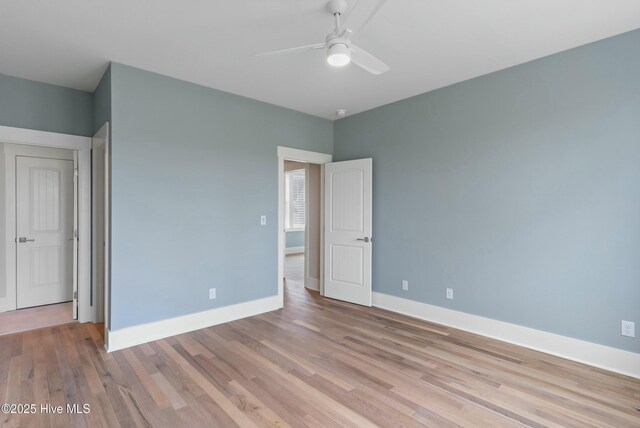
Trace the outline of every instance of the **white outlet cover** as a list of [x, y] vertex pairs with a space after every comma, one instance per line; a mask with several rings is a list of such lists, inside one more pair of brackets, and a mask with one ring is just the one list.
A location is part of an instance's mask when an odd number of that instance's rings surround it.
[[216, 297], [216, 288], [213, 288], [209, 289], [209, 299], [215, 299]]
[[262, 225], [266, 225], [267, 223], [267, 217], [264, 215], [263, 214], [260, 218], [260, 224]]
[[446, 298], [449, 299], [453, 300], [453, 289], [449, 288], [447, 288], [446, 291]]
[[408, 286], [409, 288], [408, 281], [406, 280], [402, 280], [402, 290], [407, 291], [408, 291]]
[[631, 321], [627, 321], [623, 320], [621, 322], [621, 332], [622, 336], [635, 337], [635, 323]]

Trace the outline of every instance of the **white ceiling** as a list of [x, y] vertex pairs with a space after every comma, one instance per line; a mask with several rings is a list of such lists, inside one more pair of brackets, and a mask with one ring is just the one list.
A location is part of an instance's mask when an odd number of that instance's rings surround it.
[[[324, 62], [323, 51], [310, 51], [288, 56], [256, 57], [257, 53], [323, 41], [333, 25], [324, 0], [34, 0], [0, 0], [0, 73], [89, 91], [93, 91], [109, 60], [122, 63], [334, 120], [335, 110], [342, 107], [352, 114], [504, 68], [631, 30], [640, 28], [640, 0], [388, 0], [377, 15], [354, 39], [357, 44], [373, 53], [392, 67], [386, 74], [374, 76], [353, 65], [334, 70]], [[348, 0], [352, 8], [357, 0]]]

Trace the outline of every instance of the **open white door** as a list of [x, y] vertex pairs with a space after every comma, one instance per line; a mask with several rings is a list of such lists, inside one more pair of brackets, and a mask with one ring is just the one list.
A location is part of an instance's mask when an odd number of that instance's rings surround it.
[[325, 163], [325, 275], [324, 296], [371, 307], [372, 299], [371, 268], [372, 264], [372, 159], [357, 160], [331, 163]]

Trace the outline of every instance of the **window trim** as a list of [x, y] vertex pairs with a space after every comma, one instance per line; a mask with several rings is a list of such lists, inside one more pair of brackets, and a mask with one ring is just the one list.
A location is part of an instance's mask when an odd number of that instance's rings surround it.
[[[298, 232], [306, 230], [307, 214], [307, 176], [307, 172], [306, 168], [292, 169], [294, 170], [285, 171], [285, 217], [284, 221], [285, 225], [284, 232]], [[292, 221], [293, 213], [293, 208], [290, 199], [290, 190], [288, 184], [290, 180], [289, 177], [295, 175], [302, 176], [304, 180], [304, 227], [287, 227], [287, 220]]]

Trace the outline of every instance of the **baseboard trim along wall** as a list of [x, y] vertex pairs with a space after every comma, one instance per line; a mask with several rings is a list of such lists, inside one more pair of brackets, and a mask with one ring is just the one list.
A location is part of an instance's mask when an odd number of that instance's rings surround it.
[[406, 299], [380, 293], [373, 292], [373, 306], [413, 317], [466, 331], [528, 348], [574, 361], [640, 379], [640, 354], [635, 353], [542, 331], [509, 323]]
[[304, 253], [305, 249], [304, 245], [299, 247], [289, 247], [285, 248], [285, 254], [291, 254]]
[[311, 277], [307, 277], [307, 278], [305, 282], [305, 287], [308, 289], [312, 290], [319, 291], [319, 279], [317, 278]]
[[111, 352], [156, 340], [220, 324], [276, 310], [282, 307], [280, 297], [276, 295], [269, 297], [186, 315], [163, 320], [106, 332], [105, 345], [107, 352]]

